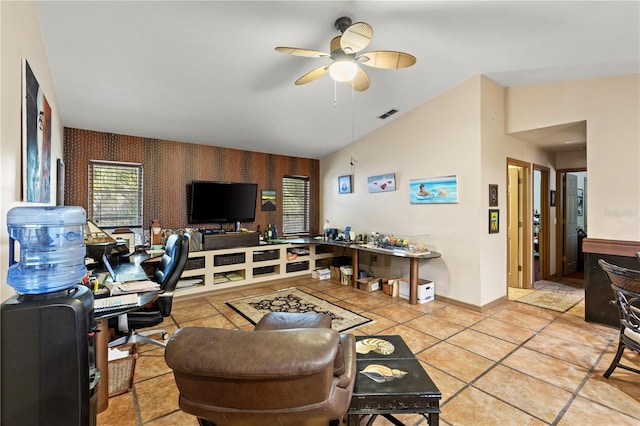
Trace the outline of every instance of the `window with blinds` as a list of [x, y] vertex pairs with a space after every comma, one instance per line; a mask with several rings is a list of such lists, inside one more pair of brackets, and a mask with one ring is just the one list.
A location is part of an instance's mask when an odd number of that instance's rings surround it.
[[109, 229], [118, 228], [142, 229], [143, 207], [143, 173], [142, 164], [109, 162], [89, 161], [88, 207], [88, 218], [101, 228]]
[[309, 178], [301, 176], [284, 176], [282, 183], [282, 235], [309, 235], [310, 189]]

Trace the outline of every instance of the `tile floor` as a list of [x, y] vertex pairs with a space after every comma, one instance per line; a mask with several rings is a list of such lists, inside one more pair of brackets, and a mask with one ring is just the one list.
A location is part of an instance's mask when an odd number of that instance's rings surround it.
[[[367, 293], [332, 282], [304, 278], [272, 282], [262, 286], [185, 300], [175, 300], [171, 317], [162, 325], [172, 334], [178, 327], [201, 326], [252, 330], [253, 326], [223, 302], [236, 298], [294, 286], [375, 320], [350, 331], [355, 335], [398, 334], [402, 336], [442, 392], [441, 409], [441, 425], [640, 425], [640, 375], [617, 368], [609, 379], [601, 377], [613, 357], [617, 344], [617, 330], [584, 322], [584, 301], [564, 314], [512, 301], [528, 289], [510, 292], [510, 300], [487, 312], [479, 313], [438, 301], [419, 305], [410, 305], [404, 300], [393, 299], [379, 292]], [[108, 409], [98, 415], [98, 426], [177, 425], [196, 426], [198, 420], [178, 409], [178, 392], [171, 372], [163, 360], [164, 349], [142, 344], [136, 368], [132, 392], [110, 398]], [[400, 415], [400, 419], [407, 425], [427, 425], [426, 421], [417, 415]], [[626, 352], [626, 362], [640, 367], [640, 356]], [[373, 425], [391, 425], [389, 421], [379, 417]]]

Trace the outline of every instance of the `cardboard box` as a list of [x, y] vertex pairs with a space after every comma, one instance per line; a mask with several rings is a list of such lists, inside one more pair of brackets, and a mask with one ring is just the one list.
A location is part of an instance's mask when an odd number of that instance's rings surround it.
[[334, 280], [339, 280], [341, 279], [341, 275], [339, 266], [330, 266], [331, 279]]
[[388, 279], [388, 280], [383, 289], [385, 293], [392, 297], [398, 297], [399, 295], [400, 280], [398, 279]]
[[352, 267], [348, 266], [342, 266], [340, 267], [341, 277], [341, 283], [344, 285], [352, 285], [353, 281], [353, 272]]
[[329, 268], [322, 268], [312, 271], [312, 278], [320, 280], [326, 280], [331, 278], [331, 272]]
[[[435, 298], [435, 285], [433, 281], [418, 278], [417, 299], [417, 303], [425, 303], [433, 301]], [[409, 277], [404, 277], [400, 279], [399, 292], [399, 297], [405, 299], [409, 299], [409, 294], [410, 290], [409, 281], [410, 281]]]
[[366, 278], [361, 278], [357, 280], [357, 284], [359, 289], [363, 291], [370, 292], [377, 291], [381, 290], [381, 282], [380, 278], [375, 278], [370, 277]]

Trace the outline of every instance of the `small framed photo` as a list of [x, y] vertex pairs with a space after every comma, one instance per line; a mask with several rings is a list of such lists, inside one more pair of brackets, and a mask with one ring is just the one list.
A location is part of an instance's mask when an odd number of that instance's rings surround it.
[[343, 194], [352, 193], [352, 175], [342, 175], [344, 176], [339, 176], [338, 181], [338, 190], [339, 194]]
[[489, 184], [489, 206], [492, 207], [497, 207], [498, 205], [498, 185], [496, 184]]
[[489, 209], [489, 234], [498, 233], [499, 233], [499, 209]]
[[555, 207], [556, 205], [556, 191], [554, 190], [550, 190], [550, 205], [551, 207]]
[[584, 190], [578, 187], [577, 192], [577, 216], [583, 216], [583, 212], [584, 204], [583, 202]]

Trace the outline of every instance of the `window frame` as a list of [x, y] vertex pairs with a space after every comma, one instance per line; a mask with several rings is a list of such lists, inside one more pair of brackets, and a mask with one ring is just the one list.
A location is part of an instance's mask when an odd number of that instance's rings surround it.
[[[88, 166], [87, 219], [92, 221], [95, 225], [105, 230], [111, 230], [119, 228], [128, 228], [132, 230], [136, 233], [142, 233], [143, 225], [144, 201], [144, 176], [143, 165], [139, 163], [134, 163], [98, 160], [90, 160]], [[122, 194], [123, 188], [95, 190], [96, 179], [96, 172], [101, 170], [104, 173], [115, 173], [118, 168], [129, 173], [135, 171], [137, 184], [127, 186], [125, 181], [124, 196]], [[122, 201], [132, 197], [137, 198], [137, 212], [134, 213], [130, 211], [126, 214], [111, 215], [111, 217], [107, 214], [96, 214], [100, 208], [96, 209], [96, 194], [100, 196], [111, 198], [115, 196], [116, 202], [111, 201], [112, 207], [123, 205]], [[122, 181], [118, 182], [118, 177], [111, 179], [102, 177], [103, 184], [119, 185], [123, 185]]]
[[[310, 180], [308, 176], [284, 175], [282, 179], [282, 236], [291, 236], [298, 235], [302, 236], [310, 234]], [[302, 181], [304, 184], [301, 191], [293, 187]], [[293, 204], [298, 204], [300, 200], [302, 203], [302, 207], [297, 207]], [[296, 189], [298, 193], [290, 194], [292, 189]]]

